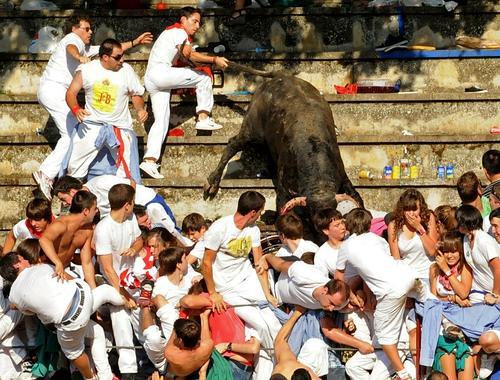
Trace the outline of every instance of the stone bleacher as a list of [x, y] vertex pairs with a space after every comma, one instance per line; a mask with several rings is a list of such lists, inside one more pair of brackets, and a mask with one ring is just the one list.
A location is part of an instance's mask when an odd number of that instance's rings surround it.
[[[204, 24], [197, 40], [200, 45], [221, 40], [232, 50], [225, 54], [229, 59], [264, 70], [287, 70], [310, 82], [323, 92], [332, 109], [339, 133], [338, 138], [347, 172], [370, 208], [390, 210], [404, 187], [415, 187], [422, 191], [431, 206], [456, 202], [455, 180], [438, 180], [434, 168], [440, 163], [454, 163], [456, 179], [464, 171], [473, 170], [481, 174], [480, 158], [486, 149], [499, 148], [499, 137], [489, 134], [490, 127], [500, 124], [500, 61], [497, 50], [478, 58], [378, 59], [373, 47], [384, 41], [390, 31], [398, 30], [397, 8], [368, 9], [362, 2], [330, 1], [321, 7], [250, 9], [246, 26], [229, 27], [226, 23], [230, 10], [210, 9], [205, 12]], [[0, 173], [0, 230], [6, 230], [24, 215], [24, 207], [32, 195], [34, 184], [31, 175], [56, 142], [55, 128], [36, 100], [37, 83], [49, 56], [45, 54], [32, 55], [25, 53], [31, 36], [41, 27], [47, 25], [59, 27], [74, 10], [68, 9], [55, 12], [0, 11], [0, 29], [4, 33], [0, 43]], [[272, 182], [266, 178], [265, 157], [259, 149], [237, 156], [229, 165], [219, 193], [213, 201], [203, 201], [202, 194], [203, 181], [215, 167], [229, 137], [236, 134], [251, 96], [230, 94], [236, 91], [252, 91], [265, 79], [235, 72], [226, 71], [224, 88], [217, 89], [214, 118], [225, 127], [209, 135], [197, 133], [194, 128], [194, 99], [173, 96], [171, 122], [184, 128], [185, 137], [169, 137], [162, 157], [162, 170], [167, 179], [145, 181], [163, 194], [179, 219], [195, 210], [211, 218], [233, 212], [240, 193], [247, 189], [259, 189], [268, 199], [267, 209], [274, 209], [274, 194]], [[495, 0], [474, 2], [450, 12], [436, 8], [404, 8], [405, 36], [409, 38], [426, 25], [441, 35], [437, 42], [447, 44], [460, 34], [500, 40], [500, 6]], [[167, 11], [143, 10], [119, 10], [92, 8], [89, 13], [95, 24], [95, 44], [109, 35], [125, 41], [148, 29], [156, 35], [169, 23], [176, 19], [175, 5], [184, 5], [185, 1], [173, 3]], [[421, 178], [409, 180], [358, 179], [359, 170], [367, 168], [379, 178], [384, 166], [403, 156], [404, 148], [421, 162]], [[336, 95], [332, 85], [342, 85], [362, 79], [402, 80], [402, 94], [376, 94]], [[126, 57], [142, 78], [148, 58], [147, 48], [137, 47]], [[488, 93], [465, 93], [463, 89], [473, 85], [487, 89]], [[275, 47], [273, 52], [257, 53], [251, 50], [257, 46], [266, 48]], [[135, 124], [138, 136], [145, 136], [145, 127]]]

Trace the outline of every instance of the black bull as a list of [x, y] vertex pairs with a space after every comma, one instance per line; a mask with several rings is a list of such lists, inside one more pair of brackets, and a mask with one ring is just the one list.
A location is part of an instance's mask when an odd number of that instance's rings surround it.
[[351, 196], [362, 206], [363, 201], [346, 174], [337, 141], [334, 121], [330, 106], [316, 88], [309, 83], [293, 76], [279, 73], [266, 73], [271, 79], [263, 83], [256, 91], [248, 108], [239, 133], [230, 139], [216, 169], [209, 175], [204, 193], [205, 198], [213, 198], [217, 192], [224, 169], [230, 159], [249, 144], [261, 144], [267, 147], [274, 165], [273, 180], [276, 191], [276, 206], [278, 210], [294, 196], [307, 196], [307, 206], [303, 218], [309, 219], [318, 210], [329, 207], [336, 208], [335, 194], [345, 193]]

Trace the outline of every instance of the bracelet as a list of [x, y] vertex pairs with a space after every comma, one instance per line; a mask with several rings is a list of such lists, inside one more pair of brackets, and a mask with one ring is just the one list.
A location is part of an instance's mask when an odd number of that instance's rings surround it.
[[76, 116], [76, 115], [81, 108], [78, 104], [76, 105], [75, 106], [71, 108], [71, 111], [74, 116]]
[[134, 40], [129, 41], [131, 42], [131, 47], [134, 47]]
[[232, 342], [229, 342], [229, 345], [228, 343], [226, 351], [232, 351]]
[[216, 62], [217, 57], [213, 57], [213, 59], [212, 63], [215, 64]]
[[446, 272], [445, 273], [446, 278], [449, 278], [452, 274], [451, 270], [449, 270]]

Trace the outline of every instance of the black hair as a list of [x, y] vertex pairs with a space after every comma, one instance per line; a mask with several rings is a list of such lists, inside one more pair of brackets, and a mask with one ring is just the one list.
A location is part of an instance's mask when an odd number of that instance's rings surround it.
[[200, 8], [190, 6], [186, 6], [186, 7], [181, 8], [180, 15], [179, 19], [183, 17], [189, 18], [192, 15], [196, 13], [198, 13], [201, 17], [202, 12]]
[[291, 377], [291, 380], [310, 380], [311, 378], [310, 372], [303, 368], [299, 368], [295, 370]]
[[71, 205], [69, 210], [71, 214], [76, 214], [80, 213], [85, 209], [90, 209], [93, 205], [97, 203], [97, 197], [92, 193], [88, 191], [84, 190], [79, 190], [73, 197]]
[[112, 38], [106, 38], [101, 44], [99, 48], [99, 56], [101, 59], [103, 55], [106, 55], [111, 56], [114, 48], [122, 48], [122, 47], [121, 43], [117, 40]]
[[194, 348], [198, 343], [200, 339], [201, 333], [201, 328], [198, 322], [194, 320], [186, 319], [177, 319], [174, 323], [173, 328], [177, 336], [182, 342], [185, 348]]
[[36, 199], [31, 200], [26, 207], [26, 217], [33, 220], [41, 220], [43, 219], [50, 223], [52, 219], [52, 215], [51, 204], [49, 200], [38, 198], [34, 198]]
[[4, 255], [0, 260], [0, 276], [4, 278], [7, 281], [13, 283], [16, 279], [18, 275], [18, 270], [13, 266], [19, 262], [19, 255], [15, 252], [11, 252]]
[[462, 205], [457, 209], [456, 213], [456, 217], [458, 226], [463, 228], [470, 232], [470, 231], [482, 229], [483, 219], [479, 210], [475, 207], [471, 205]]
[[482, 165], [483, 167], [490, 176], [495, 175], [500, 173], [500, 150], [492, 149], [493, 150], [489, 150], [483, 154], [482, 159]]
[[238, 201], [237, 212], [242, 215], [246, 215], [252, 211], [259, 211], [264, 207], [265, 203], [265, 197], [260, 193], [256, 191], [251, 190], [245, 192], [240, 196]]
[[71, 189], [77, 190], [81, 190], [83, 188], [83, 184], [79, 179], [69, 176], [64, 176], [60, 178], [53, 184], [52, 193], [52, 195], [56, 197], [58, 193], [70, 194], [69, 193]]
[[494, 210], [489, 214], [489, 219], [491, 222], [493, 218], [500, 218], [500, 208], [498, 208]]

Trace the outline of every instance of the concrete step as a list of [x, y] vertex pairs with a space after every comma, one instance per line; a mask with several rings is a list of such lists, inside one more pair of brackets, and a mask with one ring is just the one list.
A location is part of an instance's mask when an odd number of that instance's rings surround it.
[[[246, 26], [227, 26], [227, 20], [231, 9], [214, 9], [205, 11], [203, 25], [196, 39], [202, 44], [211, 41], [225, 40], [233, 50], [247, 50], [260, 46], [271, 46], [271, 33], [273, 37], [273, 47], [282, 51], [294, 50], [299, 51], [351, 50], [374, 47], [385, 41], [389, 32], [396, 33], [399, 27], [397, 17], [398, 11], [396, 7], [370, 8], [360, 2], [353, 5], [343, 1], [328, 7], [282, 8], [249, 9]], [[459, 7], [454, 12], [447, 12], [444, 8], [422, 7], [409, 7], [404, 9], [405, 36], [410, 38], [420, 29], [427, 26], [439, 34], [438, 45], [450, 46], [457, 35], [462, 34], [478, 37], [492, 38], [499, 29], [499, 4], [494, 0], [483, 2], [473, 2], [469, 6]], [[178, 19], [178, 9], [169, 9], [165, 11], [149, 10], [118, 10], [96, 7], [88, 11], [95, 25], [96, 44], [109, 35], [122, 39], [127, 39], [147, 29], [157, 35], [167, 26]], [[0, 12], [0, 19], [3, 23], [5, 37], [0, 47], [0, 51], [25, 52], [32, 38], [41, 27], [48, 25], [62, 28], [66, 18], [75, 12], [71, 10], [51, 12], [23, 12], [15, 10]], [[8, 28], [14, 32], [9, 33]]]
[[[336, 95], [328, 94], [324, 97], [330, 104], [336, 124], [341, 136], [355, 140], [360, 136], [380, 135], [388, 138], [405, 133], [416, 135], [455, 135], [464, 136], [488, 134], [491, 127], [500, 124], [500, 91], [485, 93], [381, 94]], [[0, 136], [31, 135], [42, 131], [50, 136], [57, 130], [48, 114], [37, 102], [35, 96], [16, 96], [0, 95]], [[223, 125], [223, 129], [213, 132], [213, 136], [226, 137], [237, 134], [249, 103], [252, 96], [243, 96], [217, 95], [215, 99], [216, 105], [213, 111], [214, 118]], [[191, 98], [182, 99], [178, 96], [172, 96], [171, 125], [183, 127], [187, 136], [194, 136], [200, 133], [194, 129], [195, 99]], [[150, 116], [145, 128], [137, 122], [134, 127], [138, 135], [144, 135], [154, 120], [150, 105], [148, 105]]]
[[[365, 79], [375, 79], [402, 80], [402, 91], [418, 91], [427, 93], [448, 92], [463, 93], [464, 88], [475, 85], [491, 91], [500, 91], [500, 59], [494, 57], [425, 59], [381, 59], [373, 52], [358, 52], [332, 52], [313, 54], [239, 53], [227, 53], [227, 57], [236, 62], [267, 71], [286, 71], [308, 81], [324, 93], [335, 92], [334, 85], [343, 85]], [[40, 77], [50, 56], [46, 54], [31, 55], [25, 54], [0, 54], [0, 88], [3, 94], [12, 95], [36, 95]], [[225, 93], [244, 90], [252, 91], [266, 79], [228, 70], [224, 74], [224, 87], [215, 91]], [[140, 78], [143, 78], [149, 54], [135, 53], [127, 56], [127, 62], [131, 64]]]
[[[361, 169], [368, 169], [377, 177], [381, 176], [384, 167], [403, 157], [406, 149], [409, 156], [419, 160], [420, 176], [429, 179], [435, 177], [437, 166], [441, 163], [453, 163], [457, 176], [466, 171], [480, 169], [479, 163], [484, 152], [489, 149], [500, 147], [500, 137], [489, 135], [459, 136], [436, 135], [420, 136], [399, 136], [362, 135], [357, 138], [339, 136], [339, 143], [346, 170], [350, 178], [357, 178]], [[194, 178], [201, 179], [206, 178], [217, 165], [227, 142], [226, 137], [215, 137], [202, 136], [183, 138], [170, 138], [164, 150], [161, 162], [163, 174], [167, 177], [189, 180]], [[37, 170], [40, 164], [51, 151], [51, 145], [42, 137], [28, 137], [24, 139], [18, 136], [17, 138], [4, 137], [0, 138], [0, 177], [8, 177], [29, 176], [33, 171]], [[246, 151], [236, 155], [227, 167], [226, 178], [253, 178], [270, 176], [264, 147], [251, 147]], [[144, 145], [141, 138], [140, 154], [142, 157]], [[55, 143], [52, 138], [50, 144]]]
[[[214, 219], [234, 212], [239, 197], [242, 192], [251, 189], [259, 191], [267, 198], [266, 209], [275, 211], [275, 192], [271, 181], [263, 179], [243, 180], [223, 180], [218, 194], [213, 201], [203, 200], [203, 179], [180, 179], [172, 177], [164, 180], [146, 180], [144, 184], [154, 188], [164, 196], [179, 221], [187, 214], [193, 212], [198, 212], [209, 218]], [[391, 211], [397, 199], [404, 189], [409, 187], [416, 188], [422, 192], [430, 207], [434, 208], [442, 204], [450, 204], [457, 205], [459, 202], [453, 179], [440, 181], [433, 179], [401, 180], [362, 180], [354, 179], [353, 182], [359, 191], [365, 202], [366, 207], [378, 210]], [[8, 230], [14, 223], [23, 218], [24, 210], [27, 203], [33, 197], [34, 183], [31, 178], [19, 176], [15, 178], [7, 177], [0, 178], [0, 206], [4, 211], [0, 216], [0, 230]], [[59, 202], [55, 199], [52, 206], [55, 212], [60, 209]]]

